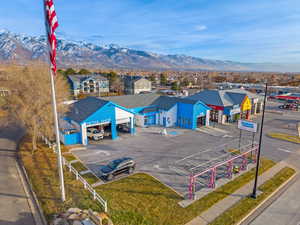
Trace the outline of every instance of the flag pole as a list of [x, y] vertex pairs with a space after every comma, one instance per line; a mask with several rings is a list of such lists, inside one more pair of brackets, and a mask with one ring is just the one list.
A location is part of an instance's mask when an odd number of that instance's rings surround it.
[[53, 0], [42, 0], [44, 5], [45, 23], [46, 33], [48, 37], [48, 45], [50, 52], [50, 61], [49, 59], [50, 70], [49, 75], [50, 73], [51, 88], [52, 100], [54, 120], [54, 124], [56, 139], [56, 146], [57, 162], [59, 178], [61, 194], [61, 199], [63, 203], [66, 199], [65, 194], [64, 179], [61, 150], [60, 141], [60, 135], [58, 121], [57, 105], [56, 101], [55, 86], [54, 78], [56, 70], [56, 42], [55, 31], [58, 26], [57, 18], [56, 17], [56, 13], [54, 9], [54, 5]]
[[66, 198], [65, 195], [64, 178], [63, 169], [61, 152], [60, 139], [59, 133], [58, 118], [56, 100], [55, 88], [54, 81], [54, 75], [52, 70], [50, 67], [51, 90], [52, 96], [53, 111], [54, 117], [55, 130], [56, 138], [56, 148], [57, 158], [59, 177], [60, 181], [61, 197], [62, 202], [64, 202]]

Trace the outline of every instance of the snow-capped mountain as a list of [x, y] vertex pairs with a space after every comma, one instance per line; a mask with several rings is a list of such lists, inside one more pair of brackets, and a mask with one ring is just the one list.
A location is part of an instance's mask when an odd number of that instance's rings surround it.
[[[140, 69], [178, 69], [199, 70], [203, 69], [212, 70], [261, 70], [265, 71], [270, 70], [276, 71], [284, 67], [273, 64], [259, 64], [241, 63], [229, 61], [213, 60], [205, 59], [183, 55], [164, 55], [126, 48], [113, 44], [105, 46], [101, 46], [81, 41], [69, 41], [58, 37], [58, 46], [57, 61], [59, 66], [64, 67], [75, 66], [80, 67], [103, 68], [117, 68]], [[47, 60], [46, 36], [29, 36], [10, 32], [6, 30], [0, 30], [0, 62], [14, 61], [24, 63], [31, 60]]]

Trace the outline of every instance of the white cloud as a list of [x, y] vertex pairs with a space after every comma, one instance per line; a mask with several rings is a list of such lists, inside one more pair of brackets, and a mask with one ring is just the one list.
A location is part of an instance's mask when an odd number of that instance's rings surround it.
[[198, 31], [203, 31], [207, 29], [207, 26], [203, 25], [197, 25], [196, 27], [195, 25], [195, 30]]

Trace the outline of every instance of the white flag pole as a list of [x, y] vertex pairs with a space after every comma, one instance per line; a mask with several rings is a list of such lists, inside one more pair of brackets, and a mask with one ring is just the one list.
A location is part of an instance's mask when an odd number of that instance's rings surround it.
[[[53, 71], [51, 67], [51, 62], [49, 62], [50, 68], [50, 73], [51, 88], [52, 100], [53, 110], [54, 120], [56, 139], [56, 145], [57, 161], [59, 177], [60, 182], [61, 198], [62, 202], [64, 202], [66, 198], [65, 195], [64, 178], [62, 160], [61, 150], [60, 141], [60, 137], [58, 121], [57, 107], [56, 100], [55, 88], [54, 79], [54, 75]], [[43, 0], [45, 18], [46, 38], [48, 35], [48, 28], [49, 24], [47, 24], [47, 14], [46, 10], [47, 10], [46, 4], [47, 0]], [[50, 48], [49, 43], [49, 39], [48, 41], [48, 45]]]
[[61, 200], [64, 202], [66, 198], [65, 196], [64, 179], [63, 169], [61, 152], [60, 139], [59, 133], [58, 118], [56, 102], [56, 98], [54, 80], [54, 75], [52, 69], [50, 68], [51, 85], [52, 99], [53, 108], [54, 120], [55, 127], [56, 141], [56, 147], [57, 159], [59, 176], [60, 182], [61, 196]]

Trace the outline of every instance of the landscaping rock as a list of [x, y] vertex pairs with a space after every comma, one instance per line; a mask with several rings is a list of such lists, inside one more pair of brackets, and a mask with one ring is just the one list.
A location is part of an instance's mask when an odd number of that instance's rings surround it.
[[108, 214], [102, 213], [97, 213], [90, 209], [88, 210], [82, 210], [78, 208], [71, 208], [66, 211], [68, 212], [61, 213], [55, 216], [53, 221], [50, 225], [104, 225], [103, 222], [107, 225], [113, 225], [113, 224], [107, 215]]
[[68, 216], [68, 220], [81, 220], [81, 216], [78, 214], [72, 214]]
[[77, 213], [77, 214], [81, 213], [82, 210], [78, 208], [69, 208], [67, 212], [72, 213]]

